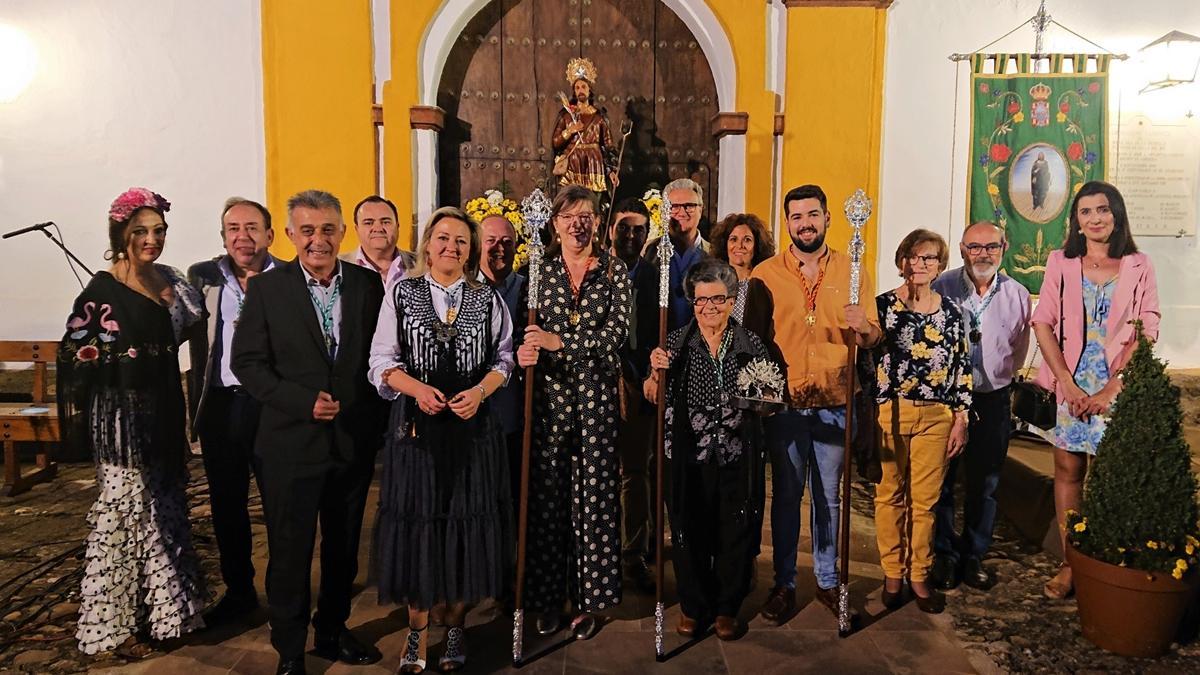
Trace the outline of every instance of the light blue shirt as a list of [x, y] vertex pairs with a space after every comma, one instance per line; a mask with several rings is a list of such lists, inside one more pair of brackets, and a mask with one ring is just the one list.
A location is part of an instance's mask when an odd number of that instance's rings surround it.
[[[221, 289], [220, 304], [220, 322], [216, 329], [221, 341], [221, 350], [217, 370], [220, 378], [218, 384], [225, 387], [240, 386], [240, 382], [231, 369], [232, 339], [244, 300], [244, 292], [231, 268], [229, 256], [224, 256], [218, 262], [218, 268], [223, 275], [225, 282]], [[268, 254], [262, 272], [272, 269], [274, 265], [274, 259]]]
[[999, 271], [984, 297], [980, 295], [963, 266], [946, 272], [938, 277], [931, 286], [935, 291], [952, 300], [961, 309], [968, 333], [979, 330], [980, 341], [970, 343], [973, 380], [973, 391], [984, 393], [998, 390], [1010, 384], [1017, 369], [1023, 366], [1028, 350], [1030, 335], [1031, 301], [1029, 292], [1018, 282]]

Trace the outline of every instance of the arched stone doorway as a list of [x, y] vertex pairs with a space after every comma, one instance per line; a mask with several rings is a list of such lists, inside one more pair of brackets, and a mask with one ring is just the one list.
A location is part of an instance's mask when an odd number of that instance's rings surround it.
[[606, 107], [617, 142], [622, 120], [632, 121], [617, 196], [640, 195], [646, 185], [690, 175], [704, 187], [708, 216], [716, 218], [719, 191], [718, 142], [712, 135], [711, 119], [720, 109], [716, 83], [706, 55], [689, 27], [673, 10], [657, 0], [491, 0], [469, 19], [450, 49], [436, 89], [437, 105], [447, 112], [437, 146], [439, 202], [460, 203], [491, 188], [504, 186], [511, 195], [521, 195], [552, 180], [549, 136], [559, 109], [556, 92], [569, 90], [563, 74], [568, 59], [582, 55], [594, 60], [599, 71], [597, 90], [599, 105]]

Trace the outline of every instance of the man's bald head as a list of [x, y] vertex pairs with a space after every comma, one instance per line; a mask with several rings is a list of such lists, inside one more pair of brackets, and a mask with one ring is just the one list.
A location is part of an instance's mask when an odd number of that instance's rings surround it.
[[990, 233], [994, 232], [998, 235], [999, 241], [1003, 244], [1007, 244], [1005, 229], [993, 222], [989, 221], [976, 221], [963, 230], [962, 241], [964, 244], [973, 231], [978, 230]]

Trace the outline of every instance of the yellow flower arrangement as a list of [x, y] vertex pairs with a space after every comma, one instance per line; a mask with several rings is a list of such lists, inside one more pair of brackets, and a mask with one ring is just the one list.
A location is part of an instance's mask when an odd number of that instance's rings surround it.
[[1086, 520], [1078, 522], [1073, 526], [1073, 531], [1083, 533], [1086, 529]]
[[1146, 546], [1148, 549], [1155, 550], [1159, 549], [1159, 543], [1152, 540], [1146, 541]]
[[643, 203], [649, 212], [650, 228], [648, 235], [649, 240], [660, 238], [663, 234], [662, 205], [663, 201], [661, 193], [658, 189], [652, 188], [646, 191], [641, 199]]
[[514, 200], [505, 198], [501, 191], [494, 189], [486, 190], [484, 195], [470, 200], [464, 205], [464, 212], [479, 224], [488, 217], [497, 216], [503, 216], [513, 227], [516, 234], [517, 249], [513, 265], [514, 270], [523, 268], [528, 263], [528, 249], [524, 229], [524, 219], [518, 203]]

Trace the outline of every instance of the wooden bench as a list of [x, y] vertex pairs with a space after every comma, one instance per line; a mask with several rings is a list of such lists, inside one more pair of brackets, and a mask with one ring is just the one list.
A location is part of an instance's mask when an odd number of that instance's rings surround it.
[[[61, 440], [56, 403], [48, 397], [47, 364], [55, 360], [59, 343], [49, 341], [30, 342], [16, 341], [0, 341], [0, 362], [15, 363], [33, 363], [33, 381], [31, 402], [0, 403], [0, 435], [3, 441], [4, 456], [5, 494], [12, 496], [27, 491], [32, 485], [52, 480], [56, 476], [57, 467], [50, 457], [50, 448]], [[34, 442], [38, 444], [36, 455], [37, 469], [23, 476], [16, 450], [16, 442]]]

